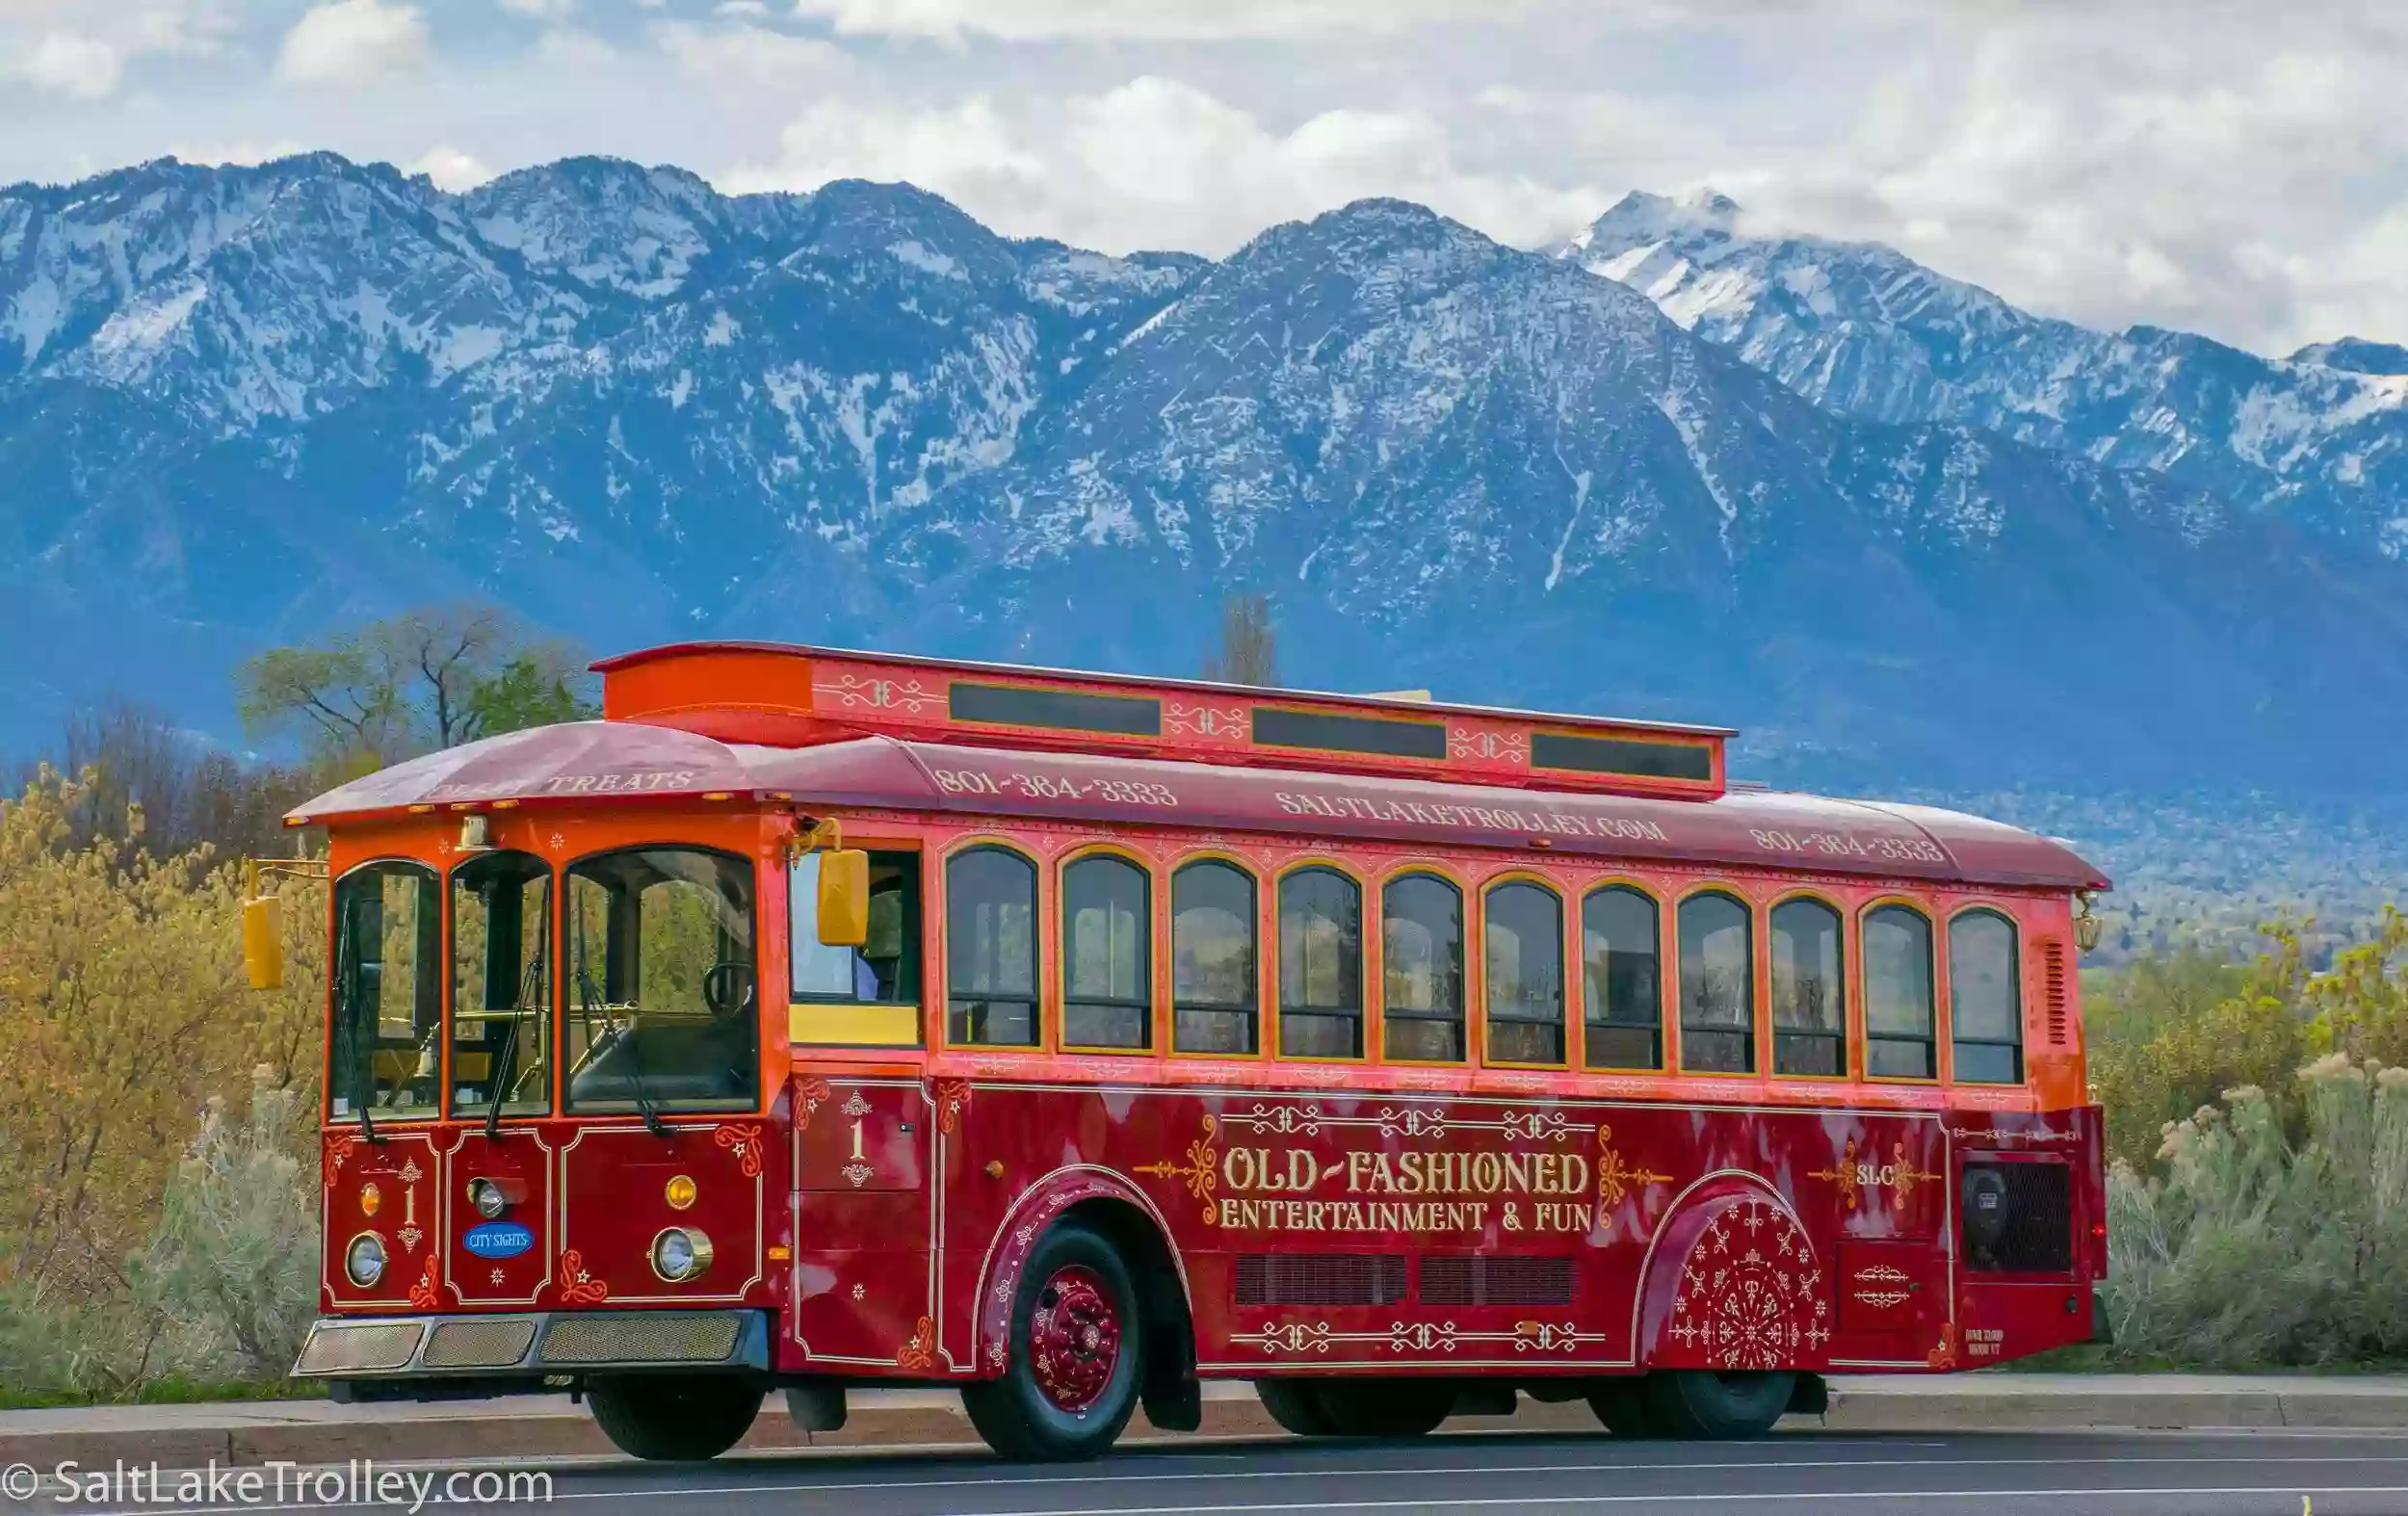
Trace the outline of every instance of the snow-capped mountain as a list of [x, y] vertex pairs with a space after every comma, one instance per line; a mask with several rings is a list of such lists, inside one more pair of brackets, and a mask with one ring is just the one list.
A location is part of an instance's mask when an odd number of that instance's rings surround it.
[[2191, 334], [2139, 326], [2112, 334], [2032, 315], [1976, 286], [1945, 277], [1887, 247], [1795, 235], [1752, 235], [1739, 204], [1710, 190], [1680, 201], [1635, 192], [1556, 250], [1558, 256], [1643, 292], [1687, 330], [1730, 350], [1819, 405], [1874, 421], [1958, 421], [2117, 466], [2159, 471], [2299, 526], [2408, 559], [2408, 351], [2351, 339], [2306, 348], [2287, 359], [2267, 359]]
[[[2408, 571], [2379, 552], [2195, 479], [1931, 405], [1910, 424], [1767, 377], [1662, 274], [1639, 291], [1587, 270], [1673, 235], [1583, 261], [1509, 249], [1415, 205], [1374, 200], [1269, 231], [1226, 260], [1102, 254], [997, 236], [943, 200], [907, 187], [838, 183], [807, 196], [722, 196], [684, 171], [585, 159], [513, 174], [467, 195], [322, 154], [247, 170], [150, 164], [68, 187], [0, 189], [0, 743], [22, 744], [65, 702], [116, 685], [226, 730], [227, 665], [244, 651], [346, 618], [462, 592], [494, 596], [602, 651], [684, 636], [789, 637], [1176, 672], [1192, 670], [1222, 595], [1256, 588], [1275, 597], [1291, 677], [1338, 688], [1429, 684], [1456, 696], [1733, 721], [1760, 770], [1836, 756], [1862, 771], [1964, 778], [2159, 771], [2210, 760], [2230, 771], [2368, 779], [2408, 719]], [[2031, 319], [1933, 278], [1934, 295], [2011, 334]], [[2301, 360], [2344, 389], [2367, 374]], [[1955, 373], [1925, 359], [1926, 395]]]

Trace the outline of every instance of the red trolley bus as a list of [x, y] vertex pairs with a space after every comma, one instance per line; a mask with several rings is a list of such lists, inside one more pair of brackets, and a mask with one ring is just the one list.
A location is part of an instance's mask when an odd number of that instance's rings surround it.
[[296, 1369], [354, 1398], [490, 1396], [572, 1386], [619, 1447], [641, 1457], [711, 1457], [739, 1439], [774, 1388], [807, 1426], [840, 1425], [849, 1385], [957, 1384], [979, 1431], [1005, 1455], [1074, 1458], [1108, 1448], [1140, 1404], [1157, 1427], [1196, 1426], [1202, 1378], [1252, 1379], [1275, 1419], [1303, 1435], [1416, 1435], [1458, 1409], [1585, 1397], [1614, 1432], [1744, 1436], [1820, 1403], [1825, 1371], [1970, 1369], [2091, 1338], [2106, 1248], [2100, 1121], [2086, 1095], [2074, 956], [2101, 874], [2055, 842], [1958, 814], [1728, 787], [1724, 730], [751, 644], [699, 644], [605, 662], [605, 719], [515, 733], [407, 762], [329, 792], [290, 818], [329, 832], [332, 892], [322, 1311]]

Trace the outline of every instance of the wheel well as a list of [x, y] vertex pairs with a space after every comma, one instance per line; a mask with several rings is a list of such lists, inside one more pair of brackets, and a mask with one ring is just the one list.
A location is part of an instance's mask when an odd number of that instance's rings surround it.
[[1061, 1219], [1078, 1221], [1109, 1239], [1128, 1265], [1139, 1294], [1144, 1321], [1148, 1390], [1165, 1390], [1194, 1377], [1194, 1332], [1185, 1287], [1167, 1242], [1153, 1220], [1133, 1204], [1100, 1196], [1081, 1202], [1065, 1212]]

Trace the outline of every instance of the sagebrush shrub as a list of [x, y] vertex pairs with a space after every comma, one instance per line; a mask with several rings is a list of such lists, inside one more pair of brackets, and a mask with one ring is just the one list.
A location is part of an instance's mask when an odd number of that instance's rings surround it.
[[2305, 1134], [2294, 1145], [2266, 1091], [2250, 1085], [2227, 1090], [2223, 1107], [2209, 1106], [2163, 1128], [2163, 1178], [2146, 1178], [2120, 1161], [2109, 1173], [2109, 1273], [2106, 1291], [2119, 1355], [2227, 1369], [2408, 1357], [2408, 1071], [2331, 1055], [2298, 1071], [2296, 1089]]

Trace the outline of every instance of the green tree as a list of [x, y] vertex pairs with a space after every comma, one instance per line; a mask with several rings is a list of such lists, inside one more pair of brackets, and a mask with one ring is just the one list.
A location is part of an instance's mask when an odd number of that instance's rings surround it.
[[237, 673], [239, 710], [248, 730], [263, 738], [299, 737], [318, 759], [345, 768], [371, 767], [525, 726], [594, 714], [583, 691], [582, 661], [568, 644], [532, 633], [502, 608], [474, 602], [418, 609], [336, 634], [317, 643], [271, 649], [244, 663]]

